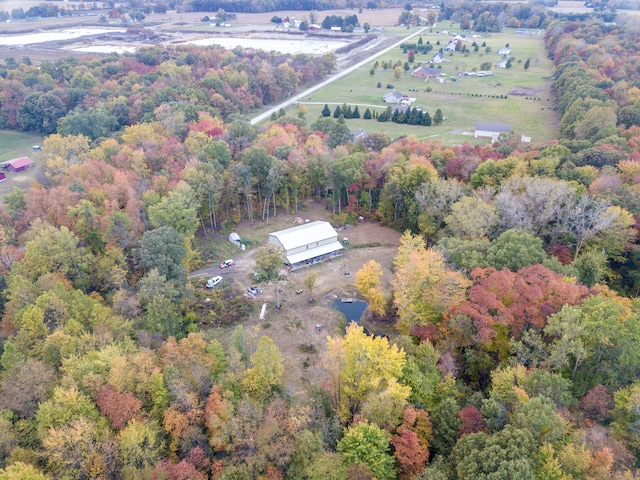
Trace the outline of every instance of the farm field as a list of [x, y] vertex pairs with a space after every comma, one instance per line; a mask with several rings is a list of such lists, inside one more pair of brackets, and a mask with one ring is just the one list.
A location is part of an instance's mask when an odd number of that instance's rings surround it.
[[24, 156], [28, 156], [32, 154], [32, 145], [41, 144], [43, 140], [43, 136], [8, 130], [0, 130], [0, 162], [14, 158]]
[[[369, 105], [377, 105], [380, 113], [388, 106], [380, 100], [390, 89], [384, 88], [389, 84], [399, 91], [417, 99], [413, 105], [420, 105], [432, 115], [439, 107], [447, 119], [441, 126], [421, 127], [363, 120], [346, 120], [350, 130], [383, 131], [391, 136], [410, 134], [422, 139], [437, 137], [446, 142], [461, 143], [471, 137], [460, 136], [462, 132], [473, 132], [476, 122], [480, 121], [510, 124], [515, 134], [531, 137], [534, 144], [556, 139], [557, 121], [550, 92], [552, 63], [545, 55], [542, 34], [523, 36], [511, 31], [468, 40], [467, 47], [472, 50], [466, 54], [458, 53], [446, 54], [441, 70], [446, 74], [443, 82], [413, 78], [407, 71], [397, 80], [393, 78], [393, 68], [385, 69], [378, 67], [371, 76], [373, 63], [337, 81], [302, 101], [310, 101], [306, 117], [311, 124], [318, 117], [325, 103], [329, 103], [333, 112], [336, 104], [359, 105], [361, 116]], [[424, 64], [452, 37], [446, 35], [430, 33], [422, 35], [423, 43], [430, 42], [434, 47], [433, 53], [417, 55], [411, 69]], [[498, 49], [507, 44], [512, 48], [512, 69], [494, 67], [503, 58], [497, 54]], [[478, 70], [483, 62], [491, 62], [493, 75], [488, 77], [458, 76], [458, 72]], [[407, 55], [399, 49], [377, 58], [380, 64], [407, 60]], [[488, 54], [483, 47], [475, 54], [470, 46], [474, 39], [480, 46], [484, 41], [491, 50]], [[529, 58], [530, 68], [525, 71], [524, 64]], [[379, 81], [383, 88], [375, 88]]]

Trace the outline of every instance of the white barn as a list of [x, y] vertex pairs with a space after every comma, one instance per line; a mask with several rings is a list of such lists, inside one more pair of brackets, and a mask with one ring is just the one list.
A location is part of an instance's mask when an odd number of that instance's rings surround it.
[[338, 234], [329, 222], [322, 221], [317, 221], [275, 232], [269, 234], [269, 243], [280, 246], [285, 251], [286, 259], [292, 271], [301, 268], [333, 258], [341, 254], [343, 247], [338, 240]]
[[486, 137], [491, 138], [494, 143], [501, 133], [506, 133], [510, 132], [511, 128], [510, 124], [506, 124], [483, 122], [476, 122], [475, 128], [474, 137]]

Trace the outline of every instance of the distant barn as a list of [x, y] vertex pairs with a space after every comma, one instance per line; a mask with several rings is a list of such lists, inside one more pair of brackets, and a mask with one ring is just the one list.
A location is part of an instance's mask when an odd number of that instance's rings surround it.
[[4, 162], [0, 163], [1, 167], [12, 173], [16, 173], [24, 171], [31, 167], [33, 165], [33, 161], [28, 157], [20, 157], [22, 158], [17, 158]]

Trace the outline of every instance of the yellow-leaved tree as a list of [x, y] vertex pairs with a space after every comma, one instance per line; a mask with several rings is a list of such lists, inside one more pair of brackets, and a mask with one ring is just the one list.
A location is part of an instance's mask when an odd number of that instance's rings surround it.
[[[433, 325], [438, 327], [442, 319], [443, 314], [452, 306], [464, 301], [466, 289], [472, 284], [460, 272], [447, 270], [444, 256], [439, 252], [431, 249], [426, 249], [410, 238], [405, 241], [406, 233], [402, 239], [395, 262], [397, 268], [393, 282], [394, 298], [394, 304], [398, 311], [399, 319], [396, 326], [402, 334], [408, 334], [412, 327]], [[415, 251], [409, 251], [412, 246], [416, 246]]]
[[242, 382], [245, 389], [250, 396], [258, 400], [265, 400], [270, 397], [273, 391], [282, 385], [282, 378], [284, 371], [284, 364], [282, 355], [278, 348], [270, 337], [262, 336], [258, 342], [257, 348], [255, 352], [250, 358], [251, 367], [245, 371], [245, 375]]
[[[405, 364], [405, 352], [394, 344], [390, 345], [388, 339], [381, 337], [375, 337], [365, 334], [362, 327], [353, 323], [347, 328], [345, 338], [327, 338], [327, 352], [325, 358], [325, 368], [329, 371], [331, 378], [331, 396], [343, 422], [349, 421], [355, 414], [360, 413], [363, 402], [390, 389], [388, 393], [396, 399], [401, 398], [396, 403], [404, 404], [410, 393], [410, 388], [397, 385], [397, 379], [401, 377], [403, 368]], [[372, 418], [371, 421], [377, 423], [378, 419]], [[380, 409], [377, 407], [370, 410], [375, 411]]]
[[368, 303], [369, 310], [376, 314], [381, 315], [385, 314], [385, 309], [386, 299], [380, 285], [380, 279], [382, 275], [382, 270], [379, 264], [375, 260], [371, 260], [365, 264], [356, 274], [355, 285], [359, 292], [364, 296]]

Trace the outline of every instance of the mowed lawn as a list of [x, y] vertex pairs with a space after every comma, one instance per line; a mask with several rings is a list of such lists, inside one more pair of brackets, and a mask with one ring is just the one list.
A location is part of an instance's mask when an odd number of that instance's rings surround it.
[[19, 157], [28, 156], [32, 155], [33, 151], [33, 145], [41, 145], [43, 141], [43, 137], [41, 135], [37, 135], [9, 130], [0, 130], [0, 162]]
[[[43, 141], [42, 135], [37, 135], [7, 130], [0, 130], [0, 162], [24, 156], [29, 156], [34, 159], [33, 145], [41, 145]], [[12, 192], [14, 187], [21, 188], [25, 190], [29, 188], [30, 180], [36, 176], [38, 165], [33, 167], [24, 172], [16, 173], [12, 173], [6, 172], [6, 180], [0, 183], [0, 196]]]
[[[420, 105], [432, 115], [440, 108], [447, 120], [440, 126], [420, 127], [370, 120], [346, 120], [351, 131], [361, 128], [370, 132], [383, 131], [390, 136], [413, 135], [419, 138], [436, 138], [448, 143], [462, 143], [473, 138], [460, 133], [474, 131], [476, 122], [489, 122], [509, 124], [516, 135], [531, 137], [533, 143], [544, 143], [555, 138], [557, 134], [557, 122], [550, 93], [552, 62], [547, 58], [543, 42], [543, 32], [520, 36], [513, 30], [502, 33], [468, 39], [466, 44], [470, 52], [463, 54], [459, 52], [445, 54], [442, 70], [446, 75], [443, 83], [435, 79], [424, 80], [411, 77], [409, 73], [403, 73], [400, 79], [393, 79], [393, 69], [378, 68], [371, 74], [374, 62], [316, 92], [310, 98], [300, 98], [302, 102], [319, 102], [320, 105], [308, 104], [306, 117], [311, 124], [318, 117], [325, 103], [329, 103], [333, 113], [336, 104], [359, 105], [361, 116], [369, 105], [377, 105], [380, 113], [388, 106], [382, 102], [382, 96], [391, 90], [385, 87], [390, 83], [397, 90], [417, 99], [413, 105]], [[428, 33], [422, 35], [423, 43], [430, 42], [434, 47], [432, 53], [417, 55], [411, 69], [424, 64], [450, 40], [450, 35]], [[488, 77], [458, 76], [458, 72], [480, 70], [483, 62], [491, 62], [493, 75]], [[407, 62], [407, 55], [399, 48], [378, 58], [379, 62]], [[504, 58], [496, 52], [508, 43], [511, 50], [512, 69], [494, 67]], [[471, 45], [474, 40], [481, 48], [475, 54]], [[492, 49], [489, 53], [481, 46], [483, 42]], [[527, 71], [523, 68], [527, 59], [531, 62]], [[383, 88], [376, 88], [379, 81]]]

